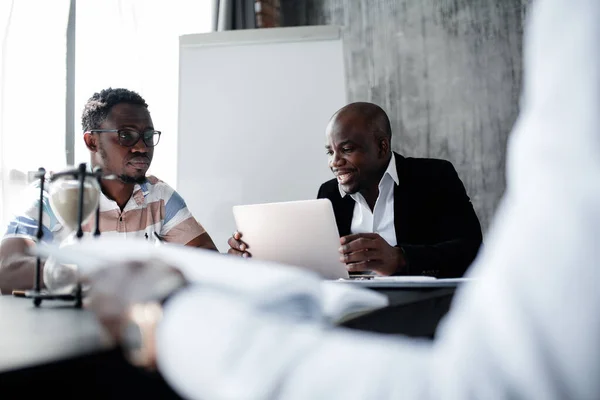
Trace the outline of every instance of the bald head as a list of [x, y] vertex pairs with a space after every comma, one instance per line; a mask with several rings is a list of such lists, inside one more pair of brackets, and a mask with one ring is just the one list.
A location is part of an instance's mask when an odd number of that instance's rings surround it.
[[367, 133], [371, 133], [378, 137], [385, 137], [389, 139], [391, 138], [391, 125], [388, 117], [384, 110], [376, 104], [365, 102], [354, 102], [343, 107], [339, 110], [331, 117], [330, 124], [338, 122], [347, 123], [359, 123], [367, 128]]
[[391, 129], [389, 120], [382, 108], [372, 103], [358, 102], [349, 104], [336, 112], [331, 118], [326, 130], [326, 150], [329, 157], [329, 166], [336, 177], [341, 187], [346, 193], [367, 192], [372, 193], [377, 192], [379, 182], [391, 159]]

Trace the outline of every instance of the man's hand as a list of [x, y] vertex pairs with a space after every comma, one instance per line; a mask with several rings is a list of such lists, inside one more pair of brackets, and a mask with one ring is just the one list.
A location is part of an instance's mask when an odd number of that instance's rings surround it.
[[349, 272], [369, 271], [373, 271], [380, 275], [387, 276], [392, 275], [399, 269], [406, 265], [406, 261], [400, 248], [390, 246], [380, 235], [373, 233], [359, 233], [345, 236], [340, 239], [341, 246], [339, 250], [341, 255], [339, 260], [346, 264]]
[[171, 293], [185, 284], [185, 279], [179, 270], [157, 260], [145, 262], [128, 262], [123, 265], [113, 266], [102, 269], [95, 273], [83, 277], [84, 281], [91, 286], [89, 294], [85, 299], [85, 306], [94, 312], [99, 320], [113, 338], [119, 343], [122, 339], [122, 332], [132, 305], [154, 300], [160, 301]]
[[246, 250], [250, 247], [246, 243], [241, 240], [242, 234], [236, 231], [228, 240], [228, 244], [230, 248], [227, 253], [230, 254], [246, 258], [251, 257], [251, 254]]
[[[33, 287], [36, 264], [36, 258], [27, 254], [27, 249], [34, 244], [34, 240], [17, 237], [4, 238], [0, 243], [0, 293], [6, 295], [10, 295], [13, 290], [19, 290], [30, 289]], [[42, 262], [42, 274], [44, 265]], [[43, 286], [43, 279], [40, 280]]]

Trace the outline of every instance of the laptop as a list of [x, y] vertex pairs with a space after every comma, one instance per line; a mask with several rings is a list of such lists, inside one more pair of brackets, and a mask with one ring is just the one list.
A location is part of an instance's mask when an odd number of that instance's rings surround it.
[[338, 250], [340, 246], [339, 235], [331, 202], [326, 199], [296, 201], [234, 206], [233, 212], [238, 231], [242, 233], [242, 240], [248, 244], [252, 258], [300, 267], [315, 272], [325, 279], [349, 278], [345, 265], [339, 259], [340, 255]]

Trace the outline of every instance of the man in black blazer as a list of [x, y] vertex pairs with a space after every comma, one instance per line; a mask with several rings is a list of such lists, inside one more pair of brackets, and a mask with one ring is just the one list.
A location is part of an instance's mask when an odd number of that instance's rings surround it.
[[353, 259], [356, 264], [348, 264], [350, 271], [374, 270], [385, 275], [430, 275], [440, 277], [461, 277], [475, 257], [482, 242], [482, 236], [479, 222], [463, 186], [455, 170], [450, 162], [436, 159], [406, 158], [394, 152], [399, 183], [394, 189], [394, 228], [397, 240], [395, 248], [400, 250], [397, 263], [391, 263], [391, 269], [385, 268], [379, 271], [369, 267], [369, 263], [359, 264], [373, 257], [368, 255], [369, 249], [385, 248], [387, 243], [382, 242], [378, 234], [352, 234], [351, 227], [353, 213], [356, 203], [350, 196], [341, 197], [336, 178], [321, 185], [317, 198], [328, 198], [332, 203], [340, 236], [347, 242], [348, 249], [344, 254], [367, 249], [361, 256]]
[[[406, 158], [391, 150], [391, 127], [387, 115], [379, 106], [369, 103], [352, 103], [335, 112], [328, 125], [326, 150], [329, 157], [329, 166], [336, 177], [320, 186], [318, 198], [328, 198], [332, 203], [340, 236], [340, 261], [345, 262], [350, 272], [373, 271], [380, 275], [430, 275], [440, 277], [461, 277], [475, 257], [482, 242], [481, 227], [465, 189], [452, 164], [447, 161], [434, 159]], [[230, 253], [247, 256], [245, 244], [240, 240], [241, 235], [237, 232], [229, 241]]]

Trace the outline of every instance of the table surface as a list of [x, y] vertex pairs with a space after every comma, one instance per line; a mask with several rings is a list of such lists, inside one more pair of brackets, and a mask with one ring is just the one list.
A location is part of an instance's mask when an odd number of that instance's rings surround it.
[[70, 302], [52, 301], [44, 301], [39, 309], [35, 308], [31, 299], [14, 297], [9, 295], [0, 296], [0, 315], [2, 319], [2, 327], [0, 331], [0, 372], [41, 364], [106, 349], [113, 347], [110, 339], [90, 312], [82, 309], [75, 309]]
[[389, 280], [385, 279], [361, 279], [339, 280], [338, 282], [346, 284], [354, 284], [359, 286], [376, 290], [383, 289], [409, 290], [414, 289], [430, 289], [455, 288], [461, 285], [472, 281], [472, 279], [464, 278], [441, 279], [421, 280], [402, 280], [400, 277], [399, 280], [393, 280], [393, 278]]
[[[3, 323], [0, 332], [0, 372], [19, 369], [92, 353], [110, 349], [114, 347], [109, 337], [91, 313], [83, 309], [75, 309], [70, 302], [52, 301], [44, 301], [40, 308], [35, 308], [31, 299], [14, 297], [9, 295], [0, 296], [0, 313]], [[401, 282], [353, 281], [349, 283], [373, 289], [387, 295], [390, 300], [390, 306], [394, 306], [414, 303], [452, 294], [459, 282], [449, 283], [420, 282], [416, 283]]]

